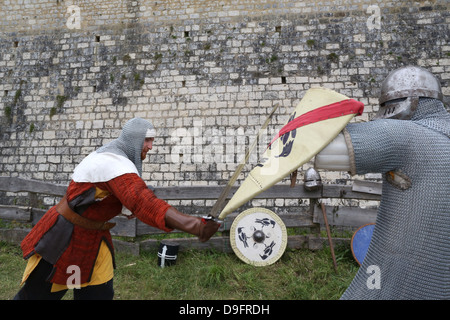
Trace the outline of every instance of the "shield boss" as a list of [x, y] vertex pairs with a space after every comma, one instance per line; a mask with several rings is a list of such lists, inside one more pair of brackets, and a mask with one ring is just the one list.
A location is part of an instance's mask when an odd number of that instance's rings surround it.
[[234, 252], [245, 263], [257, 266], [264, 266], [272, 264], [278, 260], [283, 254], [287, 245], [287, 233], [286, 228], [281, 218], [272, 211], [264, 208], [252, 208], [243, 212], [236, 217], [230, 229], [230, 241]]

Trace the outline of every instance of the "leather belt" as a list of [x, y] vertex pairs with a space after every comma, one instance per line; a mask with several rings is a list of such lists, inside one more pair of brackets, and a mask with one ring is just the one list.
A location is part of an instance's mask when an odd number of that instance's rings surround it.
[[75, 212], [69, 207], [66, 195], [60, 201], [56, 206], [56, 211], [60, 214], [70, 222], [73, 224], [89, 230], [108, 230], [114, 227], [117, 224], [108, 222], [96, 221], [86, 218], [80, 215]]

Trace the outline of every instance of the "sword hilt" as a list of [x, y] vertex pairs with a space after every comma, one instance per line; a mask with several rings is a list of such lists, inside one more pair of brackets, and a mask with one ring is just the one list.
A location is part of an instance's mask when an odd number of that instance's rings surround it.
[[213, 217], [213, 216], [209, 214], [210, 215], [204, 216], [202, 217], [202, 221], [205, 223], [209, 221], [210, 220], [220, 224], [220, 226], [223, 222], [223, 220], [219, 220], [217, 217]]

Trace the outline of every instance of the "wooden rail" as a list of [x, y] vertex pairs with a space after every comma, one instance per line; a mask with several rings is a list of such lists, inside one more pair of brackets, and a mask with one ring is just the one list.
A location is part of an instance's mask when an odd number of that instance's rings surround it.
[[[323, 221], [322, 213], [317, 205], [318, 201], [323, 198], [366, 200], [380, 200], [381, 189], [379, 183], [363, 182], [355, 182], [354, 186], [334, 185], [324, 185], [321, 189], [314, 191], [308, 191], [300, 184], [293, 187], [286, 185], [276, 185], [255, 197], [255, 199], [310, 199], [310, 205], [306, 207], [301, 207], [294, 213], [277, 213], [288, 228], [304, 227], [317, 228]], [[30, 202], [30, 207], [6, 205], [0, 205], [0, 219], [11, 220], [35, 225], [47, 210], [37, 208], [37, 194], [59, 197], [63, 197], [68, 186], [14, 177], [0, 177], [0, 191], [17, 193], [22, 192], [29, 192]], [[180, 187], [164, 187], [152, 188], [156, 196], [167, 201], [172, 200], [216, 200], [225, 186], [184, 186]], [[328, 221], [330, 225], [357, 227], [375, 221], [376, 215], [376, 209], [363, 209], [358, 207], [332, 206], [326, 206]], [[165, 232], [147, 225], [136, 219], [129, 219], [124, 216], [118, 216], [111, 220], [117, 223], [116, 227], [111, 230], [112, 236], [117, 236], [134, 238], [138, 236], [162, 233]], [[209, 249], [213, 248], [224, 251], [231, 251], [228, 236], [215, 236], [205, 243], [201, 243], [195, 238], [182, 238], [168, 240], [179, 242], [181, 250], [190, 248], [201, 249]], [[325, 240], [316, 235], [305, 236], [288, 236], [288, 247], [313, 249], [321, 247]], [[130, 251], [136, 253], [155, 249], [160, 244], [158, 240], [150, 239], [135, 243], [131, 243], [124, 241], [115, 241], [115, 246], [120, 250]], [[226, 217], [219, 231], [226, 234], [238, 213], [233, 213]], [[26, 234], [22, 229], [20, 236], [12, 235], [12, 230], [3, 230], [0, 234], [0, 240], [11, 237], [16, 241]], [[227, 198], [231, 198], [238, 187], [234, 187]], [[335, 243], [340, 240], [335, 238]]]

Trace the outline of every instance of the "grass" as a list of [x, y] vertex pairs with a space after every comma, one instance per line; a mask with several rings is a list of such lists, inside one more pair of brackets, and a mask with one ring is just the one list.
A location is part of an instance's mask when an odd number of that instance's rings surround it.
[[[263, 267], [255, 267], [244, 263], [233, 254], [213, 251], [180, 251], [175, 265], [164, 268], [157, 267], [157, 251], [134, 256], [120, 253], [116, 254], [116, 267], [114, 282], [115, 300], [283, 300], [338, 300], [355, 275], [358, 267], [351, 254], [349, 248], [341, 247], [335, 249], [339, 272], [334, 271], [329, 248], [317, 251], [287, 249], [282, 258], [272, 265]], [[18, 246], [0, 242], [0, 300], [10, 300], [19, 289], [19, 285], [26, 262], [21, 257], [21, 252]], [[73, 294], [69, 291], [63, 299], [71, 299]]]

